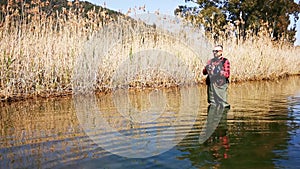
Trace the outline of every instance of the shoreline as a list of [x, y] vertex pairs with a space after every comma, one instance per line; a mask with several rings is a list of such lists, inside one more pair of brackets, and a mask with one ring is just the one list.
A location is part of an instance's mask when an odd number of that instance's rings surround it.
[[[43, 91], [38, 94], [20, 94], [13, 96], [6, 96], [0, 93], [0, 103], [11, 103], [24, 101], [33, 100], [43, 100], [63, 98], [69, 97], [73, 96], [73, 92], [71, 88], [67, 91], [57, 91], [47, 92]], [[249, 82], [253, 82], [268, 81], [273, 82], [275, 81], [293, 77], [300, 77], [300, 73], [298, 74], [286, 74], [288, 73], [279, 76], [269, 77], [254, 78], [256, 79], [240, 80], [230, 81], [230, 84], [240, 84]], [[112, 89], [104, 89], [106, 90], [99, 91], [95, 91], [95, 95], [99, 95], [108, 93], [112, 91]], [[142, 87], [144, 88], [138, 87], [133, 87], [129, 89], [132, 90], [139, 90], [156, 89], [152, 87]], [[196, 85], [197, 86], [206, 87], [204, 79], [199, 83], [195, 83], [190, 86]], [[156, 87], [159, 89], [165, 89], [176, 88], [179, 86], [177, 85], [171, 85], [173, 86], [165, 87]]]

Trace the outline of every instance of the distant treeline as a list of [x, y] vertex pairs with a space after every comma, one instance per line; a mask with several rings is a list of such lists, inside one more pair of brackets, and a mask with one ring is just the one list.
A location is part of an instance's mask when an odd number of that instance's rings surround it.
[[[178, 6], [174, 13], [185, 17], [193, 21], [197, 25], [203, 25], [207, 33], [217, 40], [220, 38], [229, 37], [233, 32], [239, 40], [244, 40], [250, 37], [259, 35], [263, 29], [266, 33], [263, 35], [269, 37], [276, 41], [282, 40], [293, 44], [295, 40], [296, 27], [296, 23], [299, 19], [300, 9], [300, 3], [297, 4], [294, 0], [270, 0], [266, 1], [262, 0], [185, 0], [185, 2], [190, 1], [198, 5], [195, 7], [183, 6]], [[292, 23], [290, 19], [294, 19]]]

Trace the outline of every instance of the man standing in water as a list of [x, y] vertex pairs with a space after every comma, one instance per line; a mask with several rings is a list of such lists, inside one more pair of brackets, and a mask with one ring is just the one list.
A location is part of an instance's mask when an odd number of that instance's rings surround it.
[[224, 108], [230, 108], [230, 106], [228, 102], [227, 101], [227, 91], [229, 82], [230, 70], [230, 64], [229, 60], [223, 57], [223, 46], [221, 45], [216, 45], [213, 50], [214, 58], [210, 59], [205, 67], [204, 66], [203, 73], [204, 75], [208, 75], [207, 79], [206, 77], [207, 91], [208, 103], [211, 105], [216, 106], [220, 105]]

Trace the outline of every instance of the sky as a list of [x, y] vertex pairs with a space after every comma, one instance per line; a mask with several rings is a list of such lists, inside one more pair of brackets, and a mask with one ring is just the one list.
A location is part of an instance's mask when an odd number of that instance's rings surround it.
[[[145, 6], [146, 13], [147, 12], [154, 13], [155, 11], [159, 11], [159, 13], [164, 14], [170, 15], [174, 15], [174, 11], [179, 5], [183, 5], [192, 6], [196, 4], [190, 2], [186, 4], [184, 0], [86, 0], [94, 4], [102, 6], [117, 11], [121, 11], [119, 12], [126, 14], [129, 8], [133, 8], [137, 9], [140, 7]], [[300, 21], [298, 20], [296, 28], [297, 31], [296, 36], [296, 40], [295, 45], [300, 45]], [[295, 2], [299, 3], [299, 0], [295, 0]]]

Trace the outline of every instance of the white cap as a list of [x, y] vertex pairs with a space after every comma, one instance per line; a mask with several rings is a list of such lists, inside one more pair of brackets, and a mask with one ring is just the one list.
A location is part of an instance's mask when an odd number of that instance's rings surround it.
[[221, 50], [222, 51], [223, 50], [222, 47], [218, 46], [214, 47], [214, 50], [219, 50], [217, 51]]

